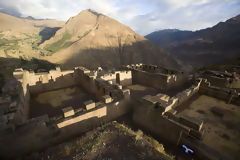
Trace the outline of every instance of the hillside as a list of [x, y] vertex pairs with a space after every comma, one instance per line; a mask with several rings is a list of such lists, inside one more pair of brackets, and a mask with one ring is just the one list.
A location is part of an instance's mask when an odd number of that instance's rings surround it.
[[38, 45], [48, 39], [55, 34], [56, 30], [60, 29], [63, 26], [64, 22], [60, 21], [52, 20], [46, 19], [48, 20], [39, 20], [23, 18], [20, 18], [5, 14], [0, 12], [0, 57], [7, 58], [25, 58], [23, 59], [39, 58], [44, 55], [45, 51], [40, 49]]
[[84, 136], [73, 139], [61, 144], [51, 147], [40, 153], [34, 153], [29, 156], [24, 158], [26, 160], [38, 159], [47, 160], [58, 160], [62, 159], [67, 160], [77, 159], [86, 160], [94, 160], [98, 159], [107, 160], [121, 160], [126, 159], [136, 160], [134, 159], [142, 160], [146, 159], [151, 160], [172, 160], [175, 158], [169, 155], [164, 151], [164, 147], [156, 140], [148, 136], [144, 135], [142, 131], [135, 132], [129, 128], [122, 124], [115, 122], [111, 122], [92, 131], [86, 133]]
[[62, 27], [64, 24], [64, 22], [50, 19], [44, 19], [40, 20], [27, 18], [20, 18], [16, 17], [0, 12], [0, 23], [1, 21], [0, 27], [0, 31], [4, 32], [8, 31], [18, 33], [16, 32], [29, 33], [35, 33], [39, 31], [39, 28], [44, 27]]
[[169, 56], [168, 53], [159, 48], [143, 37], [136, 33], [128, 27], [120, 23], [115, 20], [104, 15], [90, 10], [84, 10], [74, 17], [71, 17], [62, 28], [58, 30], [54, 36], [40, 45], [41, 49], [47, 50], [51, 56], [44, 57], [44, 59], [51, 61], [51, 62], [64, 64], [65, 67], [70, 68], [74, 66], [83, 65], [89, 67], [95, 67], [100, 65], [104, 67], [116, 67], [127, 64], [138, 63], [147, 63], [158, 64], [174, 68], [178, 66], [174, 59]]
[[[31, 18], [20, 18], [5, 14], [0, 12], [0, 77], [2, 76], [6, 79], [11, 78], [13, 69], [18, 67], [22, 67], [26, 69], [31, 69], [36, 71], [42, 67], [42, 61], [36, 60], [41, 58], [41, 57], [45, 56], [46, 52], [45, 50], [41, 50], [38, 45], [48, 39], [55, 34], [56, 31], [64, 25], [64, 22], [60, 21], [53, 20], [47, 19], [38, 20]], [[48, 65], [45, 66], [41, 69], [49, 69]], [[47, 62], [45, 62], [51, 66], [55, 66]]]
[[240, 15], [230, 19], [225, 22], [221, 22], [214, 26], [210, 28], [205, 29], [193, 32], [191, 31], [169, 30], [165, 30], [151, 33], [151, 34], [144, 36], [154, 43], [162, 47], [180, 60], [185, 64], [188, 64], [194, 67], [201, 67], [207, 65], [213, 64], [227, 59], [238, 58], [240, 55]]
[[0, 12], [0, 22], [1, 22], [0, 26], [0, 30], [3, 31], [20, 32], [29, 33], [36, 32], [36, 28], [27, 20], [22, 19], [12, 16], [5, 14]]

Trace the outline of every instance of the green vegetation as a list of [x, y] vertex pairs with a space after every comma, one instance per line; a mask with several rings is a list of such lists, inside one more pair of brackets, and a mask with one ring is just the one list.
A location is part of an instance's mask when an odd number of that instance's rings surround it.
[[45, 48], [46, 50], [51, 52], [51, 54], [52, 54], [64, 48], [66, 48], [70, 46], [70, 44], [71, 46], [73, 42], [65, 42], [70, 39], [71, 39], [72, 35], [70, 33], [66, 32], [62, 35], [62, 39], [59, 40], [53, 43], [46, 46]]
[[3, 38], [1, 39], [0, 40], [0, 47], [9, 46], [13, 45], [17, 45], [19, 40], [20, 39], [7, 40], [9, 39]]
[[[8, 53], [9, 50], [13, 50], [13, 53], [17, 53], [16, 52], [19, 48], [19, 47], [18, 43], [19, 39], [13, 39], [9, 40], [5, 38], [1, 38], [3, 39], [0, 38], [0, 48], [3, 50], [4, 50], [4, 52], [7, 58], [11, 58], [11, 57]], [[3, 36], [3, 34], [0, 34], [0, 37], [4, 37]]]
[[33, 58], [32, 60], [28, 61], [24, 59], [21, 56], [20, 59], [20, 64], [21, 68], [23, 68], [25, 70], [34, 70], [32, 71], [36, 72], [40, 69], [42, 69], [48, 71], [52, 69], [56, 69], [54, 68], [58, 65], [54, 64], [53, 64], [47, 61], [41, 60], [40, 60]]
[[78, 38], [78, 42], [80, 40], [89, 34], [92, 30], [91, 28], [90, 30], [86, 31], [82, 36], [78, 36], [79, 40]]
[[1, 39], [4, 35], [5, 34], [1, 34], [0, 32], [0, 37]]
[[6, 49], [4, 49], [4, 52], [7, 58], [11, 58], [13, 57], [9, 55]]

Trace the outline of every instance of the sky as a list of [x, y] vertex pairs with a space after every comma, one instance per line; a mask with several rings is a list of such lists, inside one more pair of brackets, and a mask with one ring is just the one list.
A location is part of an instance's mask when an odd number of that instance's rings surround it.
[[67, 21], [71, 17], [77, 15], [82, 10], [91, 9], [115, 19], [124, 24], [132, 28], [136, 32], [144, 36], [145, 35], [157, 30], [166, 29], [197, 30], [206, 28], [214, 25], [221, 21], [224, 21], [239, 14], [240, 14], [240, 0], [0, 0], [0, 11], [17, 16], [25, 17], [27, 16], [31, 16], [35, 18], [47, 18]]

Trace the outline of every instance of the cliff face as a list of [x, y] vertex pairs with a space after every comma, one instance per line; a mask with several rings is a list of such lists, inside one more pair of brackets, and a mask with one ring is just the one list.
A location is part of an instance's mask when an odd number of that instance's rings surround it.
[[143, 37], [136, 33], [128, 27], [118, 22], [117, 21], [102, 14], [97, 13], [91, 10], [84, 10], [74, 17], [71, 17], [61, 29], [57, 31], [55, 35], [50, 39], [44, 42], [40, 47], [48, 50], [52, 55], [44, 58], [48, 60], [64, 64], [67, 67], [82, 65], [93, 67], [99, 66], [99, 65], [107, 67], [114, 67], [127, 64], [136, 63], [148, 63], [159, 64], [173, 68], [177, 67], [178, 65], [175, 60], [170, 57], [167, 53]]
[[201, 67], [207, 65], [214, 64], [214, 63], [228, 59], [237, 58], [239, 57], [240, 47], [240, 15], [230, 19], [225, 22], [221, 22], [214, 26], [210, 28], [205, 29], [194, 32], [190, 31], [170, 30], [165, 30], [151, 33], [145, 37], [152, 41], [154, 43], [162, 47], [169, 52], [178, 59], [182, 61], [186, 65], [190, 65], [193, 67]]

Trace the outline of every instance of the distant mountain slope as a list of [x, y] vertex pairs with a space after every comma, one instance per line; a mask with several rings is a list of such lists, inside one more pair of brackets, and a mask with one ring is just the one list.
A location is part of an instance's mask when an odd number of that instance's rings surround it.
[[[48, 39], [55, 34], [55, 32], [65, 24], [65, 22], [53, 20], [45, 19], [47, 20], [38, 20], [31, 18], [22, 18], [16, 17], [0, 12], [0, 58], [8, 58], [8, 59], [12, 58], [29, 60], [33, 58], [39, 58], [46, 55], [47, 53], [39, 48], [38, 45]], [[9, 61], [10, 65], [15, 66], [15, 64], [11, 64], [11, 61]], [[8, 63], [8, 61], [4, 61], [4, 63]], [[7, 67], [3, 69], [9, 70]]]
[[20, 32], [27, 33], [32, 33], [37, 32], [39, 27], [61, 27], [63, 26], [65, 22], [48, 19], [43, 19], [39, 20], [31, 18], [20, 18], [16, 17], [0, 12], [0, 31]]
[[61, 63], [70, 68], [71, 67], [79, 65], [83, 65], [93, 67], [99, 66], [112, 67], [134, 63], [151, 63], [176, 68], [178, 65], [175, 60], [170, 57], [168, 53], [159, 48], [143, 37], [136, 33], [128, 27], [120, 23], [115, 20], [104, 15], [90, 10], [84, 10], [74, 17], [71, 17], [61, 29], [57, 31], [55, 35], [50, 39], [41, 44], [41, 48], [49, 51], [53, 55], [44, 58], [53, 62]]
[[164, 29], [166, 30], [161, 30], [153, 32], [145, 36], [145, 38], [146, 38], [153, 42], [153, 43], [158, 45], [164, 48], [166, 48], [171, 44], [178, 43], [186, 39], [189, 39], [194, 37], [194, 32], [190, 31], [183, 31], [176, 29]]
[[216, 63], [226, 59], [236, 58], [240, 57], [240, 15], [230, 19], [225, 22], [221, 22], [211, 28], [201, 30], [194, 32], [190, 31], [170, 30], [165, 30], [152, 33], [144, 37], [150, 40], [154, 43], [162, 47], [168, 51], [180, 60], [185, 64], [189, 64], [195, 67], [200, 67], [202, 66]]
[[23, 20], [23, 19], [8, 15], [0, 12], [0, 31], [9, 31], [22, 32], [27, 33], [36, 31], [36, 28], [27, 20]]

